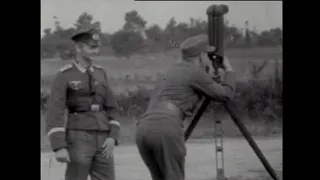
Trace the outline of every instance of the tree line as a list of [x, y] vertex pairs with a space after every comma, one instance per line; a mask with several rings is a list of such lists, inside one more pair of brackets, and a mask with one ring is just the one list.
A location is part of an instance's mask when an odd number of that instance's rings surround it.
[[[190, 18], [188, 22], [177, 22], [174, 17], [170, 18], [165, 28], [161, 28], [158, 24], [153, 24], [147, 27], [147, 22], [137, 11], [133, 10], [134, 11], [127, 12], [124, 17], [125, 23], [119, 30], [113, 33], [105, 33], [100, 30], [102, 43], [101, 54], [112, 54], [116, 56], [129, 57], [134, 54], [152, 53], [168, 51], [179, 47], [179, 45], [182, 41], [191, 36], [206, 33], [208, 24], [205, 20]], [[84, 12], [78, 18], [74, 24], [74, 27], [67, 28], [63, 28], [57, 18], [55, 18], [55, 25], [53, 29], [47, 28], [43, 30], [43, 35], [41, 39], [41, 55], [42, 59], [49, 58], [53, 58], [70, 59], [74, 54], [73, 44], [69, 37], [78, 29], [87, 24], [95, 24], [101, 27], [101, 23], [99, 21], [95, 21], [91, 14]], [[230, 25], [226, 19], [224, 25], [225, 30], [224, 34], [225, 44], [226, 48], [241, 48], [264, 47], [274, 47], [282, 45], [282, 28], [275, 28], [259, 32], [249, 28], [249, 21], [244, 22], [244, 28], [239, 28], [233, 25]]]

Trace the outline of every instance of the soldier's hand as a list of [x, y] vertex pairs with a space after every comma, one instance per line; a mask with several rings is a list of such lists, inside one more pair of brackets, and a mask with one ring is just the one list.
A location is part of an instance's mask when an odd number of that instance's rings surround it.
[[113, 138], [107, 138], [103, 144], [102, 146], [103, 150], [102, 152], [102, 156], [107, 159], [108, 158], [112, 156], [113, 154], [113, 150], [115, 146], [115, 139]]
[[66, 148], [61, 148], [63, 149], [60, 149], [55, 152], [55, 156], [57, 161], [63, 163], [67, 162], [70, 163], [70, 159], [69, 154]]
[[219, 73], [217, 74], [214, 75], [216, 76], [212, 76], [212, 79], [219, 83], [223, 82], [222, 81], [221, 76]]

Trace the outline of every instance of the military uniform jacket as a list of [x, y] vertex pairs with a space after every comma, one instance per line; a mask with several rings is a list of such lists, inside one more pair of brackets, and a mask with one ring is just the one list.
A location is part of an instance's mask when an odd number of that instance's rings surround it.
[[234, 73], [230, 72], [226, 72], [223, 82], [219, 83], [211, 78], [205, 71], [204, 69], [198, 69], [193, 65], [188, 62], [184, 61], [171, 67], [166, 74], [166, 75], [156, 87], [156, 88], [150, 99], [150, 103], [146, 112], [143, 116], [145, 117], [154, 113], [162, 112], [167, 113], [165, 109], [158, 109], [156, 104], [164, 100], [172, 102], [174, 104], [184, 113], [185, 117], [191, 117], [197, 104], [201, 101], [201, 97], [204, 96], [213, 100], [222, 102], [227, 101], [233, 98], [234, 82]]
[[[115, 138], [117, 143], [117, 141], [119, 134], [120, 123], [118, 121], [118, 107], [114, 95], [109, 86], [106, 73], [100, 66], [93, 65], [87, 70], [80, 65], [74, 62], [61, 68], [54, 78], [51, 89], [51, 93], [49, 99], [46, 120], [47, 118], [47, 130], [53, 151], [67, 146], [65, 139], [65, 129], [82, 130], [87, 130], [110, 131], [109, 136]], [[65, 126], [65, 113], [67, 109], [67, 122]]]

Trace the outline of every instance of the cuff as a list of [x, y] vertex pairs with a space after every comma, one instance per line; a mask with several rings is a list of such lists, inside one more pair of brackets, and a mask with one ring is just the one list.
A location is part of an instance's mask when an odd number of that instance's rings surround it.
[[119, 140], [117, 139], [119, 139], [120, 129], [120, 124], [119, 122], [115, 120], [111, 120], [109, 123], [110, 127], [110, 132], [109, 137], [114, 138], [116, 142], [116, 146], [117, 145], [119, 144]]
[[55, 151], [62, 148], [66, 148], [67, 146], [66, 138], [65, 133], [65, 131], [64, 131], [60, 130], [62, 131], [58, 131], [51, 133], [49, 132], [48, 134], [52, 150]]

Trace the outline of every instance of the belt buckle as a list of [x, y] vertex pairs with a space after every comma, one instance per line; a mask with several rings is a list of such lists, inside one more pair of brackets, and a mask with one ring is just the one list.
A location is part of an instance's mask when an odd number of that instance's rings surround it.
[[92, 104], [91, 106], [91, 110], [95, 112], [99, 111], [100, 107], [98, 104]]

